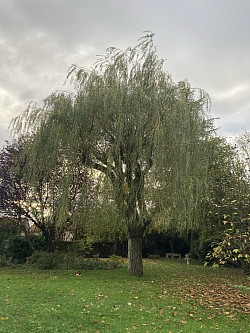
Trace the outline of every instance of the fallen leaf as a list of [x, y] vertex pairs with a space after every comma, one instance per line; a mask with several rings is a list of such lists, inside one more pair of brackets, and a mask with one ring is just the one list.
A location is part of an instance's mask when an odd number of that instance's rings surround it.
[[180, 300], [190, 301], [188, 300], [196, 301], [202, 306], [208, 308], [214, 308], [212, 309], [220, 310], [231, 313], [238, 312], [250, 313], [250, 295], [243, 292], [225, 284], [219, 283], [215, 285], [210, 283], [206, 283], [202, 284], [197, 284], [193, 286], [186, 288], [179, 288], [179, 296]]

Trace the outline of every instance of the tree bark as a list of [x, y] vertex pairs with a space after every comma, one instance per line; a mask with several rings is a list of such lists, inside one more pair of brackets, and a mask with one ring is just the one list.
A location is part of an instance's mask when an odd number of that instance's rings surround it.
[[119, 236], [117, 232], [115, 235], [115, 239], [113, 249], [113, 255], [117, 255], [117, 251], [118, 247]]
[[46, 251], [52, 253], [50, 252], [54, 252], [56, 247], [55, 234], [55, 230], [52, 226], [52, 228], [48, 228], [44, 230], [43, 231], [43, 235], [45, 239], [45, 241]]
[[142, 253], [142, 241], [143, 237], [144, 229], [141, 225], [140, 227], [135, 228], [129, 228], [128, 235], [128, 274], [132, 276], [138, 276], [138, 277], [143, 275]]

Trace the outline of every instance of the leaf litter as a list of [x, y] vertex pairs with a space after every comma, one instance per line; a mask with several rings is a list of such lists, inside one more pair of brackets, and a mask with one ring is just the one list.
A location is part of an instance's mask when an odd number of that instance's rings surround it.
[[194, 301], [199, 303], [202, 307], [214, 309], [223, 310], [225, 315], [230, 318], [234, 318], [237, 313], [243, 313], [250, 314], [250, 294], [242, 292], [242, 291], [223, 283], [214, 284], [208, 283], [205, 284], [199, 283], [194, 286], [188, 286], [184, 287], [182, 286], [179, 288], [178, 295], [181, 301]]

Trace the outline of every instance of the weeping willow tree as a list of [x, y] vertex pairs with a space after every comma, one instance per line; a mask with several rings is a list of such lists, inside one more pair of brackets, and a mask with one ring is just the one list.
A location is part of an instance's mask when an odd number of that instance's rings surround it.
[[205, 113], [209, 100], [207, 95], [199, 89], [192, 89], [187, 82], [174, 83], [163, 67], [164, 61], [158, 58], [153, 41], [153, 34], [146, 34], [135, 47], [122, 51], [113, 47], [108, 49], [103, 57], [99, 57], [91, 70], [74, 65], [70, 68], [67, 77], [74, 86], [76, 93], [56, 92], [47, 98], [42, 109], [33, 104], [19, 117], [13, 121], [13, 127], [19, 133], [28, 129], [36, 133], [33, 151], [34, 157], [38, 154], [50, 167], [62, 148], [69, 161], [81, 159], [82, 165], [104, 175], [109, 181], [113, 200], [118, 212], [117, 220], [126, 232], [128, 241], [128, 274], [139, 276], [143, 275], [142, 254], [142, 240], [146, 229], [153, 223], [154, 217], [165, 216], [168, 221], [175, 221], [176, 228], [187, 229], [200, 223], [199, 207], [206, 188], [206, 154], [203, 143], [211, 128], [211, 124]]

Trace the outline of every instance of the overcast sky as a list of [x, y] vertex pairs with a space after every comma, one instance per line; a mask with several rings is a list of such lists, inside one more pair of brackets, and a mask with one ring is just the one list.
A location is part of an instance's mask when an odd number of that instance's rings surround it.
[[155, 43], [160, 57], [166, 59], [165, 68], [171, 74], [174, 81], [188, 79], [192, 87], [205, 89], [212, 99], [212, 116], [221, 118], [215, 122], [216, 127], [220, 127], [217, 134], [231, 137], [250, 130], [250, 0], [0, 0], [0, 147], [8, 136], [8, 126], [11, 119], [22, 112], [28, 105], [30, 101], [40, 101], [55, 90], [62, 89], [68, 68], [75, 63], [85, 67], [91, 67], [96, 59], [96, 55], [104, 54], [107, 47], [113, 46], [123, 49], [135, 45], [146, 29], [155, 33]]

